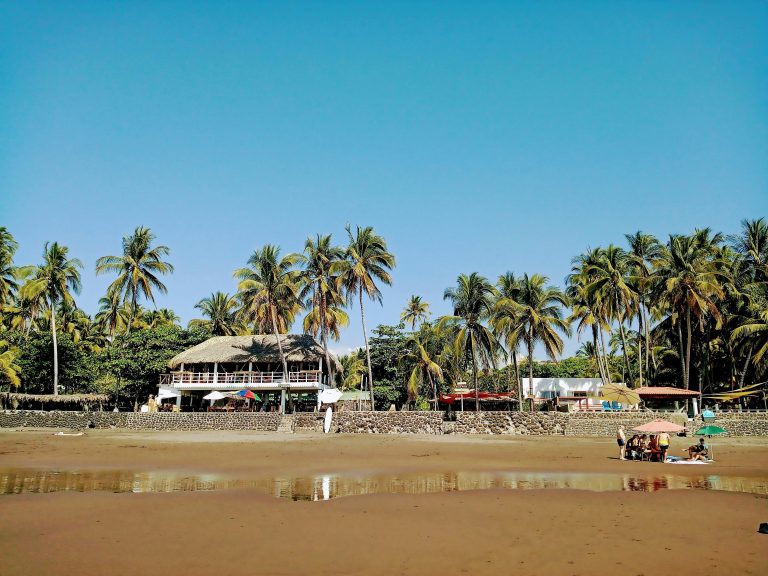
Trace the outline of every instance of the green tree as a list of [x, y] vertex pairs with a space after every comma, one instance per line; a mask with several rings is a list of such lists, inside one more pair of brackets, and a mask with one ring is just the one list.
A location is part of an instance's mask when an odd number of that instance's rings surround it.
[[3, 312], [5, 305], [11, 303], [11, 298], [15, 293], [18, 288], [16, 273], [16, 269], [13, 263], [13, 259], [18, 245], [9, 231], [4, 227], [0, 227], [0, 314]]
[[138, 310], [138, 298], [142, 297], [154, 304], [154, 290], [166, 294], [168, 290], [158, 276], [171, 273], [175, 270], [170, 263], [163, 260], [171, 251], [166, 245], [152, 246], [155, 236], [149, 228], [137, 227], [133, 234], [123, 237], [122, 243], [123, 253], [119, 256], [103, 256], [96, 261], [96, 274], [117, 273], [117, 277], [108, 287], [107, 298], [116, 297], [125, 302], [129, 302], [131, 315], [126, 329], [129, 333]]
[[528, 351], [529, 385], [529, 395], [531, 399], [531, 408], [533, 408], [533, 351], [536, 344], [542, 344], [548, 357], [554, 360], [558, 355], [562, 354], [563, 342], [557, 331], [570, 335], [570, 329], [568, 321], [563, 318], [563, 308], [568, 305], [568, 300], [566, 295], [556, 287], [547, 285], [548, 279], [545, 275], [534, 274], [530, 277], [525, 273], [520, 282], [520, 293], [517, 300], [516, 307], [520, 322], [523, 327], [523, 338]]
[[372, 406], [375, 410], [374, 385], [367, 331], [365, 323], [364, 300], [364, 295], [375, 301], [382, 302], [382, 295], [376, 283], [378, 281], [386, 285], [391, 285], [392, 280], [389, 271], [395, 267], [395, 257], [388, 251], [386, 242], [383, 237], [377, 235], [372, 227], [362, 228], [358, 226], [354, 235], [351, 228], [347, 225], [348, 243], [344, 259], [334, 266], [333, 271], [338, 273], [338, 284], [345, 292], [350, 303], [356, 296], [359, 300], [367, 363]]
[[409, 403], [415, 402], [423, 383], [427, 381], [433, 397], [434, 409], [438, 408], [438, 397], [436, 381], [443, 382], [443, 375], [441, 367], [433, 360], [426, 348], [417, 335], [412, 335], [406, 343], [406, 352], [400, 359], [408, 373], [406, 387]]
[[352, 390], [360, 387], [360, 380], [366, 369], [364, 361], [356, 351], [338, 358], [343, 370], [339, 373], [335, 374], [337, 386], [342, 390]]
[[315, 336], [319, 333], [329, 374], [329, 383], [334, 381], [334, 365], [331, 361], [328, 346], [329, 334], [338, 341], [340, 329], [348, 325], [349, 318], [342, 308], [344, 300], [338, 288], [338, 282], [334, 270], [345, 256], [343, 249], [332, 245], [332, 235], [317, 235], [315, 239], [310, 237], [306, 240], [304, 253], [298, 256], [298, 261], [304, 267], [300, 277], [300, 298], [306, 301], [304, 306], [310, 310], [304, 321], [304, 331]]
[[511, 271], [499, 276], [496, 286], [496, 300], [494, 305], [491, 324], [499, 341], [503, 343], [513, 362], [515, 389], [518, 399], [518, 409], [522, 411], [522, 383], [520, 376], [517, 352], [524, 341], [524, 327], [518, 314], [519, 304], [517, 300], [521, 291], [520, 281]]
[[430, 315], [429, 304], [422, 300], [421, 296], [412, 295], [400, 316], [401, 322], [411, 325], [411, 329], [415, 330], [417, 324], [427, 321]]
[[51, 326], [53, 357], [53, 394], [58, 396], [58, 385], [59, 369], [55, 310], [60, 302], [71, 302], [73, 298], [71, 292], [79, 293], [81, 285], [79, 269], [83, 266], [78, 259], [68, 259], [68, 248], [55, 243], [45, 243], [43, 258], [43, 263], [37, 270], [33, 279], [25, 284], [22, 296], [33, 300], [42, 299], [51, 311]]
[[495, 358], [499, 351], [497, 339], [484, 322], [490, 319], [494, 307], [495, 293], [493, 286], [482, 276], [474, 272], [469, 275], [460, 274], [457, 279], [457, 287], [445, 289], [444, 299], [452, 302], [454, 315], [441, 317], [438, 323], [438, 329], [442, 331], [446, 330], [451, 335], [456, 355], [468, 358], [471, 365], [473, 383], [475, 390], [475, 402], [476, 410], [480, 411], [478, 380], [477, 375], [478, 365], [495, 367]]
[[231, 336], [242, 332], [243, 330], [237, 319], [237, 315], [238, 301], [229, 294], [219, 291], [205, 298], [201, 299], [194, 307], [200, 310], [206, 320], [194, 319], [189, 322], [189, 328], [201, 327], [207, 330], [214, 336]]
[[3, 381], [7, 382], [11, 387], [16, 388], [20, 386], [20, 380], [19, 376], [21, 369], [16, 362], [20, 354], [20, 350], [5, 340], [0, 340], [0, 386], [4, 383]]
[[[289, 373], [280, 335], [288, 331], [301, 307], [301, 301], [299, 295], [299, 272], [293, 269], [298, 259], [296, 255], [291, 254], [280, 257], [280, 247], [267, 244], [262, 249], [254, 251], [248, 261], [248, 266], [235, 271], [235, 277], [240, 280], [238, 287], [238, 298], [242, 304], [239, 315], [246, 323], [250, 322], [263, 331], [263, 327], [270, 326], [276, 339], [282, 363], [284, 380], [289, 386]], [[285, 388], [281, 395], [281, 411], [285, 412]]]

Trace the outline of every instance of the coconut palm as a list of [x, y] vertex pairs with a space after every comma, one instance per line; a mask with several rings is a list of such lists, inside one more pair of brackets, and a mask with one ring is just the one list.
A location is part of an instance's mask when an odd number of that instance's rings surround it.
[[409, 338], [406, 344], [406, 352], [400, 359], [401, 365], [405, 367], [407, 373], [406, 386], [409, 403], [413, 403], [418, 396], [418, 392], [424, 381], [428, 382], [433, 395], [434, 409], [438, 408], [438, 401], [436, 381], [443, 382], [443, 376], [442, 369], [431, 357], [418, 335], [414, 335]]
[[499, 350], [498, 342], [494, 334], [484, 323], [490, 319], [492, 314], [496, 295], [493, 287], [486, 278], [474, 272], [469, 275], [460, 274], [457, 279], [457, 287], [445, 289], [444, 299], [451, 301], [453, 308], [453, 315], [440, 317], [437, 327], [439, 331], [446, 332], [452, 339], [456, 356], [467, 358], [471, 364], [473, 383], [475, 390], [475, 409], [480, 410], [477, 375], [478, 363], [484, 367], [495, 366], [495, 360]]
[[10, 303], [11, 299], [18, 287], [16, 275], [16, 270], [13, 264], [13, 258], [18, 246], [12, 235], [8, 231], [5, 227], [0, 227], [0, 313], [2, 312], [5, 305]]
[[336, 374], [336, 384], [342, 390], [350, 390], [359, 388], [362, 375], [366, 372], [365, 364], [356, 351], [340, 357], [339, 360], [342, 368], [341, 372]]
[[348, 316], [342, 309], [344, 300], [339, 290], [334, 270], [345, 255], [344, 249], [332, 245], [332, 236], [317, 234], [314, 240], [311, 236], [306, 240], [304, 253], [298, 256], [299, 261], [303, 268], [300, 278], [301, 289], [299, 294], [301, 299], [306, 301], [305, 305], [310, 311], [304, 321], [304, 330], [314, 336], [319, 333], [329, 374], [329, 381], [334, 382], [333, 366], [328, 349], [328, 340], [329, 334], [337, 341], [340, 335], [340, 328], [348, 326]]
[[208, 330], [213, 336], [230, 336], [235, 335], [243, 331], [237, 320], [237, 315], [238, 301], [227, 293], [218, 291], [205, 298], [201, 299], [194, 307], [200, 310], [205, 319], [194, 319], [190, 321], [188, 325], [190, 328], [197, 327], [202, 327]]
[[563, 350], [563, 341], [558, 332], [570, 335], [569, 322], [563, 318], [563, 308], [568, 305], [568, 298], [562, 291], [555, 287], [547, 285], [548, 279], [545, 275], [534, 274], [530, 276], [524, 274], [520, 281], [520, 291], [515, 304], [528, 354], [529, 384], [529, 393], [532, 410], [534, 397], [533, 388], [533, 351], [536, 344], [542, 344], [548, 357], [554, 360]]
[[496, 299], [494, 306], [491, 324], [499, 341], [504, 343], [507, 351], [512, 357], [515, 376], [516, 390], [518, 397], [518, 409], [522, 411], [522, 382], [520, 377], [517, 354], [518, 350], [523, 343], [523, 332], [517, 312], [517, 301], [520, 291], [520, 282], [511, 271], [499, 277], [496, 286]]
[[632, 374], [628, 359], [626, 337], [624, 323], [633, 317], [637, 291], [629, 278], [629, 262], [627, 254], [622, 248], [610, 244], [602, 253], [601, 258], [589, 270], [592, 280], [588, 288], [589, 293], [599, 295], [610, 318], [618, 323], [622, 345], [623, 357], [628, 381], [632, 379]]
[[144, 317], [144, 321], [147, 323], [149, 328], [170, 327], [178, 325], [180, 318], [174, 311], [167, 308], [159, 308], [161, 309], [147, 311]]
[[58, 353], [55, 310], [60, 302], [70, 303], [73, 299], [71, 292], [79, 293], [81, 284], [79, 269], [83, 265], [78, 259], [68, 258], [69, 249], [54, 242], [45, 244], [43, 259], [43, 264], [39, 266], [34, 277], [24, 285], [22, 296], [31, 300], [42, 299], [51, 311], [51, 329], [53, 345], [54, 380], [53, 385], [54, 395], [58, 395]]
[[149, 228], [137, 227], [133, 234], [123, 237], [122, 243], [123, 253], [119, 256], [103, 256], [96, 261], [96, 275], [113, 272], [119, 274], [109, 287], [107, 297], [115, 295], [123, 301], [130, 303], [131, 315], [127, 327], [129, 333], [138, 310], [138, 300], [140, 296], [154, 304], [154, 290], [166, 294], [167, 289], [158, 276], [171, 273], [175, 270], [170, 263], [163, 260], [171, 251], [166, 245], [152, 246], [155, 236]]
[[383, 237], [377, 235], [372, 227], [361, 228], [357, 225], [355, 235], [347, 225], [348, 244], [345, 254], [345, 259], [335, 264], [332, 271], [338, 274], [337, 285], [344, 291], [350, 304], [355, 297], [359, 300], [367, 363], [367, 367], [371, 396], [371, 407], [375, 410], [374, 393], [374, 388], [367, 331], [365, 323], [364, 295], [375, 301], [382, 302], [382, 296], [377, 281], [390, 286], [392, 281], [389, 271], [395, 267], [395, 257], [388, 251], [386, 242]]
[[105, 334], [110, 338], [114, 338], [116, 335], [126, 331], [129, 323], [131, 314], [128, 306], [121, 302], [117, 293], [110, 296], [102, 297], [99, 301], [99, 309], [95, 316], [94, 321], [100, 331]]
[[[692, 323], [695, 318], [702, 329], [706, 314], [710, 314], [719, 324], [722, 318], [716, 302], [725, 296], [721, 282], [726, 277], [711, 257], [714, 247], [723, 240], [720, 234], [712, 236], [708, 228], [694, 232], [693, 236], [671, 235], [667, 246], [663, 249], [661, 257], [655, 264], [659, 282], [655, 296], [659, 304], [670, 311], [672, 322], [677, 328], [684, 387], [689, 390], [692, 347]], [[685, 325], [685, 337], [683, 333], [683, 321]]]
[[653, 274], [653, 262], [659, 259], [661, 255], [661, 247], [658, 240], [652, 235], [637, 231], [637, 233], [625, 235], [629, 246], [628, 259], [630, 280], [637, 293], [638, 307], [638, 330], [643, 335], [645, 352], [643, 356], [642, 348], [638, 348], [638, 361], [639, 383], [643, 384], [643, 369], [647, 377], [649, 372], [650, 354], [650, 334], [648, 304], [648, 298], [653, 291], [656, 278]]
[[755, 315], [755, 317], [748, 320], [734, 330], [731, 337], [733, 341], [748, 341], [750, 345], [750, 355], [754, 364], [757, 365], [762, 362], [768, 352], [768, 307]]
[[20, 354], [20, 350], [16, 347], [12, 346], [8, 341], [0, 340], [0, 382], [3, 378], [13, 387], [18, 388], [21, 384], [19, 376], [21, 372], [21, 368], [15, 363]]
[[[282, 364], [284, 381], [288, 383], [288, 367], [280, 336], [288, 331], [301, 307], [298, 282], [300, 273], [293, 269], [298, 260], [298, 256], [293, 254], [280, 257], [280, 247], [268, 244], [261, 249], [254, 251], [248, 261], [248, 266], [235, 271], [234, 276], [240, 280], [238, 287], [238, 295], [241, 305], [238, 315], [246, 323], [252, 323], [261, 333], [269, 326], [275, 336]], [[281, 411], [285, 412], [285, 388], [281, 395]]]
[[420, 296], [412, 295], [400, 316], [401, 322], [411, 325], [411, 329], [415, 330], [417, 324], [425, 322], [430, 317], [429, 304], [423, 300]]

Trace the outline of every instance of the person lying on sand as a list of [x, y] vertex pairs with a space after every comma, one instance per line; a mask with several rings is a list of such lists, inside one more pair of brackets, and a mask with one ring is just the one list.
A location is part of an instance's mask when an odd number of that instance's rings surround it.
[[708, 446], [705, 442], [705, 439], [702, 437], [697, 445], [693, 445], [688, 448], [689, 460], [695, 461], [697, 460], [706, 461], [708, 458], [709, 450]]

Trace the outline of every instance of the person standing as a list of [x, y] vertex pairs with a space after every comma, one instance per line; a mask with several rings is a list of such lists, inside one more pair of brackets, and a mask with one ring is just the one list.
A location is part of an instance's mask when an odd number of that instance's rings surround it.
[[661, 453], [660, 458], [660, 462], [666, 462], [666, 457], [670, 444], [670, 435], [666, 432], [662, 432], [659, 436], [658, 440], [659, 442], [659, 448]]
[[619, 447], [619, 460], [626, 460], [625, 455], [626, 437], [625, 432], [623, 426], [619, 426], [617, 432], [617, 443]]

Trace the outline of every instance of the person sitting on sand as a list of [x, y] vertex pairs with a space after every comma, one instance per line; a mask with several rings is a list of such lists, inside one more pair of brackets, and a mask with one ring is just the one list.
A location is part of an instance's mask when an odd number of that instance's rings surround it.
[[649, 460], [653, 461], [660, 456], [661, 452], [657, 435], [651, 435], [645, 452], [649, 455]]
[[639, 452], [640, 438], [638, 434], [634, 434], [628, 441], [626, 447], [629, 452], [630, 459], [635, 460], [639, 459]]
[[706, 461], [708, 458], [709, 450], [708, 446], [705, 442], [705, 439], [702, 437], [697, 445], [693, 445], [688, 448], [689, 460], [694, 461], [700, 460], [701, 461]]
[[619, 460], [625, 460], [625, 452], [626, 438], [623, 426], [619, 426], [617, 432], [617, 443], [619, 447]]

